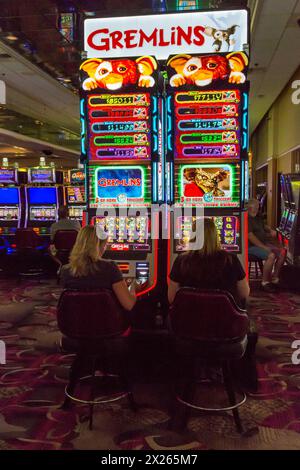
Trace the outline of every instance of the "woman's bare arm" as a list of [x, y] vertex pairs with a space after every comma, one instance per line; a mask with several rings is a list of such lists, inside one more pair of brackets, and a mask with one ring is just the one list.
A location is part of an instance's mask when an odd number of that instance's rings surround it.
[[136, 302], [136, 299], [135, 292], [129, 292], [128, 288], [125, 281], [123, 280], [112, 285], [113, 290], [117, 298], [124, 309], [130, 311], [134, 306]]
[[177, 292], [180, 288], [180, 284], [171, 280], [170, 281], [168, 289], [168, 299], [170, 304], [172, 304], [175, 298]]

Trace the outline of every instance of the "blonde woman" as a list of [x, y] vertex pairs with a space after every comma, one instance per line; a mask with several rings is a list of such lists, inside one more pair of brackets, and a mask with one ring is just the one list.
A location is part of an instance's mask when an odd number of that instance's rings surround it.
[[172, 268], [170, 275], [170, 281], [168, 291], [168, 298], [170, 303], [173, 303], [177, 292], [181, 287], [191, 287], [205, 289], [219, 289], [228, 291], [233, 295], [237, 302], [244, 306], [246, 300], [249, 295], [249, 287], [244, 270], [237, 256], [229, 254], [222, 250], [221, 251], [218, 233], [214, 223], [212, 219], [204, 218], [204, 243], [202, 249], [188, 252], [177, 257]]
[[101, 259], [105, 250], [107, 241], [105, 233], [99, 229], [98, 236], [96, 226], [87, 226], [81, 229], [77, 237], [76, 242], [71, 252], [69, 264], [62, 267], [60, 278], [62, 286], [66, 288], [81, 289], [111, 289], [114, 293], [124, 309], [130, 311], [134, 306], [136, 302], [135, 287], [135, 283], [132, 284], [129, 290], [118, 267], [114, 262]]

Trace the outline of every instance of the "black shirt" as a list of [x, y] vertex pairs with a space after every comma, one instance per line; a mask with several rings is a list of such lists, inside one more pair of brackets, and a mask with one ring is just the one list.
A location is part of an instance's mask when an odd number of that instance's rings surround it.
[[[191, 256], [186, 254], [181, 255], [177, 257], [173, 265], [170, 275], [170, 279], [175, 282], [179, 283], [180, 287], [189, 287], [205, 289], [216, 289], [225, 290], [231, 293], [237, 302], [239, 301], [236, 289], [237, 282], [245, 278], [245, 272], [239, 260], [236, 255], [230, 255], [224, 252], [219, 252], [218, 254], [204, 259], [201, 255], [195, 254]], [[200, 263], [202, 263], [209, 266], [210, 275], [207, 279], [205, 275], [205, 270], [199, 268]], [[184, 270], [184, 273], [182, 266], [186, 256], [189, 256], [188, 265]], [[218, 267], [218, 264], [222, 266], [221, 272], [216, 269], [214, 271], [214, 266]], [[199, 275], [197, 275], [197, 270], [199, 270]]]
[[61, 271], [60, 278], [60, 282], [63, 287], [73, 289], [109, 289], [111, 290], [113, 284], [123, 280], [122, 274], [117, 266], [114, 262], [110, 261], [102, 260], [97, 261], [97, 270], [95, 273], [80, 277], [75, 277], [71, 274], [70, 269], [70, 265], [63, 266]]
[[[248, 220], [248, 233], [253, 233], [262, 243], [266, 243], [267, 241], [267, 232], [265, 228], [264, 220], [263, 219], [260, 215], [256, 215], [255, 217], [249, 215]], [[249, 239], [249, 246], [253, 246], [253, 244], [252, 244]]]

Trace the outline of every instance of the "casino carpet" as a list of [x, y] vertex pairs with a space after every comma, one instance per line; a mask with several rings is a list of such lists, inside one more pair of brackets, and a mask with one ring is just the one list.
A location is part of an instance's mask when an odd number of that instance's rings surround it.
[[256, 321], [259, 333], [257, 356], [259, 380], [259, 391], [249, 395], [246, 404], [239, 410], [246, 426], [257, 425], [260, 432], [252, 437], [244, 438], [237, 435], [231, 414], [195, 414], [190, 418], [187, 431], [182, 434], [168, 431], [168, 388], [163, 381], [136, 383], [134, 387], [137, 402], [141, 405], [137, 414], [128, 409], [127, 400], [108, 406], [95, 407], [94, 430], [89, 432], [87, 421], [88, 408], [83, 405], [74, 407], [69, 411], [59, 410], [68, 374], [68, 369], [72, 356], [58, 354], [55, 343], [59, 337], [56, 324], [56, 306], [60, 291], [54, 281], [28, 282], [17, 285], [12, 281], [1, 280], [0, 285], [0, 336], [7, 344], [7, 364], [0, 367], [0, 449], [52, 450], [67, 449], [145, 449], [149, 450], [178, 449], [300, 449], [300, 366], [291, 364], [291, 343], [300, 337], [300, 295], [284, 292], [277, 294], [262, 294], [253, 288], [249, 310], [250, 315]]

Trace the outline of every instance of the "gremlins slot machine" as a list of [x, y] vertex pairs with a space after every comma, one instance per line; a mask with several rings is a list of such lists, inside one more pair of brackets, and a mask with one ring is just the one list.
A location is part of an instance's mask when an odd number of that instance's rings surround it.
[[[245, 209], [245, 201], [248, 191], [247, 185], [248, 133], [248, 86], [246, 79], [248, 58], [245, 52], [236, 52], [198, 55], [192, 54], [182, 54], [170, 57], [167, 64], [169, 84], [167, 104], [168, 124], [168, 151], [167, 158], [170, 171], [170, 180], [168, 186], [168, 200], [174, 207], [170, 217], [170, 229], [171, 233], [168, 251], [168, 271], [170, 270], [176, 256], [180, 253], [191, 249], [191, 241], [194, 241], [196, 221], [206, 216], [213, 219], [217, 227], [223, 249], [239, 255], [243, 264], [247, 266], [247, 217]], [[178, 208], [184, 209], [180, 215]], [[204, 209], [199, 216], [199, 208]]]
[[158, 201], [158, 173], [159, 151], [157, 75], [158, 63], [152, 55], [134, 58], [112, 59], [90, 58], [81, 63], [82, 81], [81, 115], [82, 125], [82, 159], [87, 165], [88, 191], [88, 207], [86, 223], [99, 225], [108, 234], [108, 243], [105, 256], [117, 263], [125, 278], [129, 280], [135, 278], [141, 285], [139, 295], [145, 294], [154, 288], [157, 282], [158, 240], [151, 237], [155, 216], [151, 217], [151, 204]]

